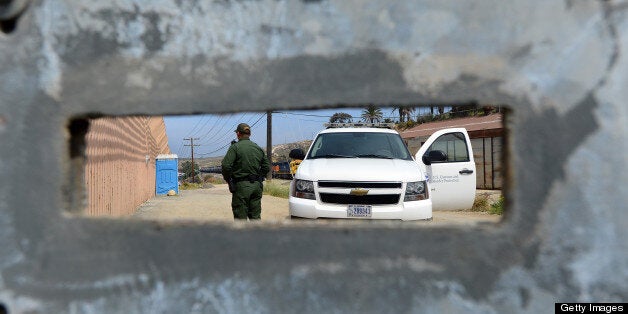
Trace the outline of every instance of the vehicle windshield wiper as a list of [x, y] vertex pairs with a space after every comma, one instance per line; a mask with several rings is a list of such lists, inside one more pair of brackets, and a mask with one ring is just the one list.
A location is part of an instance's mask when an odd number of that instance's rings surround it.
[[356, 158], [356, 156], [348, 155], [330, 154], [326, 154], [324, 155], [318, 155], [311, 158]]
[[361, 154], [363, 155], [358, 155], [355, 157], [362, 158], [372, 158], [389, 159], [394, 159], [393, 157], [384, 155], [372, 154]]

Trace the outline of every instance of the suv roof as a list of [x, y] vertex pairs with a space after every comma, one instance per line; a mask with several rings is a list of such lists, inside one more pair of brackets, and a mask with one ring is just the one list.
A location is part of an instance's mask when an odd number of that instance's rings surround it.
[[384, 128], [393, 129], [395, 125], [394, 123], [375, 123], [362, 122], [358, 123], [326, 123], [323, 125], [327, 128], [356, 128], [360, 127], [377, 128]]
[[396, 130], [392, 129], [383, 128], [363, 127], [344, 127], [340, 128], [331, 128], [325, 129], [319, 132], [318, 134], [330, 133], [342, 133], [357, 132], [386, 133], [399, 134]]

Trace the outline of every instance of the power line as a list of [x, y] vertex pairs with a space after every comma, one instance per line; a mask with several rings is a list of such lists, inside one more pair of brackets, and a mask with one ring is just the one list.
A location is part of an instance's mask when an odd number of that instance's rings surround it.
[[[220, 119], [225, 119], [218, 131], [217, 131], [211, 136], [207, 138], [206, 139], [206, 140], [202, 143], [206, 145], [207, 144], [219, 134], [224, 128], [229, 121], [228, 119], [229, 119], [235, 114], [230, 114], [229, 117], [226, 118], [221, 116]], [[214, 128], [218, 123], [217, 123], [212, 126], [212, 127], [205, 135], [206, 138], [209, 134]]]
[[247, 122], [245, 123], [250, 124], [251, 120], [253, 120], [254, 116], [252, 113], [251, 115], [247, 121]]
[[[199, 129], [195, 131], [193, 135], [189, 135], [192, 136], [197, 136], [207, 125], [211, 120], [212, 116], [207, 116], [207, 120]], [[199, 122], [203, 120], [201, 119], [203, 118], [199, 119]]]
[[293, 115], [306, 116], [315, 117], [330, 118], [330, 116], [315, 115], [311, 114], [306, 114], [294, 113], [288, 112], [274, 111], [274, 113], [286, 114]]
[[[207, 153], [199, 154], [197, 155], [205, 156], [210, 155], [212, 154], [220, 151], [231, 145], [231, 143], [230, 142], [226, 142], [228, 143], [219, 148], [213, 151]], [[256, 122], [251, 125], [251, 129], [257, 125], [257, 123], [267, 114], [265, 113], [258, 118]]]
[[[195, 134], [195, 131], [200, 124], [203, 120], [204, 116], [201, 116], [201, 118], [197, 120], [197, 121], [192, 129], [188, 132], [185, 132], [191, 137], [195, 136], [198, 132], [197, 130]], [[174, 151], [177, 155], [182, 156], [183, 156], [183, 154], [184, 142], [182, 142], [176, 147], [178, 148]], [[189, 117], [195, 118], [195, 116], [191, 116]], [[209, 122], [209, 120], [205, 122]]]
[[213, 136], [209, 136], [216, 127], [217, 126], [218, 126], [221, 122], [223, 126], [226, 122], [227, 121], [227, 117], [223, 116], [219, 116], [217, 119], [212, 125], [202, 137], [204, 138], [204, 143], [208, 142]]
[[229, 141], [228, 143], [221, 147], [216, 150], [215, 150], [211, 152], [200, 154], [197, 155], [205, 156], [210, 155], [223, 149], [226, 148], [226, 147], [231, 145], [231, 144]]
[[[232, 130], [228, 128], [226, 132], [221, 134], [221, 136], [218, 136], [217, 140], [212, 143], [221, 143], [225, 141], [229, 134], [232, 134], [230, 130]], [[252, 128], [265, 116], [265, 113], [262, 113], [260, 117], [258, 118], [256, 122], [251, 125], [251, 129]], [[237, 126], [237, 124], [234, 124], [233, 128], [234, 130]], [[208, 140], [204, 142], [207, 143], [210, 141]], [[210, 146], [213, 144], [208, 144], [206, 145]], [[217, 131], [216, 135], [220, 134]], [[225, 127], [223, 126], [224, 127], [220, 129], [222, 129]], [[215, 138], [216, 136], [212, 137]]]
[[256, 122], [251, 125], [251, 128], [255, 126], [266, 114], [267, 113], [263, 113], [258, 119]]
[[[201, 116], [200, 120], [199, 118], [198, 120], [194, 127], [190, 130], [188, 134], [191, 136], [193, 136], [198, 135], [195, 132], [195, 131], [198, 132], [197, 129], [201, 122], [205, 117], [206, 116]], [[208, 120], [209, 122], [209, 119]]]
[[212, 146], [221, 145], [225, 140], [233, 131], [232, 131], [235, 127], [236, 126], [229, 128], [225, 129], [225, 125], [226, 126], [228, 122], [232, 122], [233, 121], [226, 120], [223, 124], [218, 131], [217, 131], [209, 138], [203, 143], [208, 146]]
[[[329, 119], [323, 120], [317, 120], [305, 119], [297, 118], [296, 120], [300, 121], [315, 122], [324, 123], [329, 122]], [[290, 118], [281, 116], [275, 116], [278, 118], [285, 119], [289, 119], [294, 120], [294, 118]]]
[[177, 150], [176, 151], [177, 154], [181, 156], [183, 155], [182, 152], [183, 147], [183, 143], [179, 143], [181, 144], [179, 145]]
[[[332, 116], [326, 115], [304, 114], [300, 113], [278, 111], [272, 111], [275, 113], [285, 114], [292, 115], [301, 116], [316, 117], [329, 119]], [[382, 118], [385, 119], [391, 119], [397, 117], [393, 115], [389, 116], [386, 116], [382, 115]], [[352, 119], [361, 119], [361, 117], [353, 116], [352, 115]], [[310, 121], [315, 121], [313, 120], [309, 120]], [[308, 120], [304, 120], [304, 121], [308, 121]]]

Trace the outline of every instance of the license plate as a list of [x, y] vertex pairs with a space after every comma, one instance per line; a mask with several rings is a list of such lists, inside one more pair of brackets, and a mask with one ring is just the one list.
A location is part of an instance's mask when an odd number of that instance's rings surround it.
[[347, 212], [347, 217], [371, 217], [372, 211], [372, 206], [370, 205], [356, 205], [350, 204], [352, 205], [348, 205]]

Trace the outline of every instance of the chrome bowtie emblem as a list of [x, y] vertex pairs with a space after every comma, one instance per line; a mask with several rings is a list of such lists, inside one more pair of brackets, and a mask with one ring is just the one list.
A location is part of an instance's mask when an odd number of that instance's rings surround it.
[[350, 195], [362, 196], [365, 195], [369, 192], [369, 190], [360, 188], [355, 188], [350, 191]]

